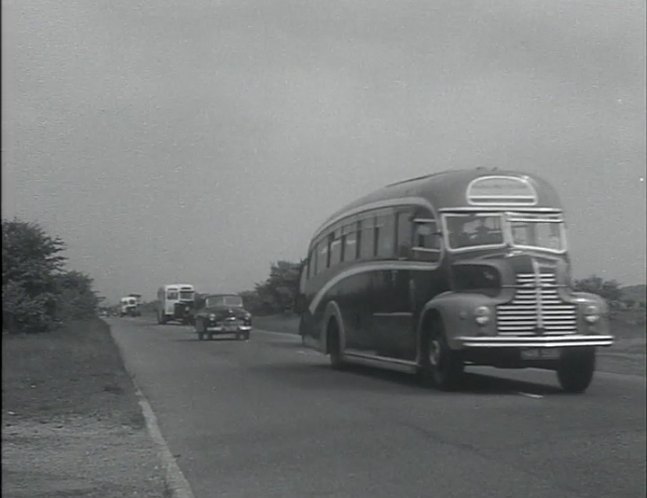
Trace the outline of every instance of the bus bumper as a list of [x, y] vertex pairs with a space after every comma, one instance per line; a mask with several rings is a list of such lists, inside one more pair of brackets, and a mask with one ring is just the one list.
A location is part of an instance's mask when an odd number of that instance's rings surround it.
[[611, 346], [613, 343], [613, 336], [609, 335], [569, 335], [565, 336], [512, 336], [508, 337], [494, 336], [478, 336], [474, 337], [468, 336], [460, 336], [455, 338], [455, 343], [462, 348], [551, 348], [574, 347], [600, 347]]

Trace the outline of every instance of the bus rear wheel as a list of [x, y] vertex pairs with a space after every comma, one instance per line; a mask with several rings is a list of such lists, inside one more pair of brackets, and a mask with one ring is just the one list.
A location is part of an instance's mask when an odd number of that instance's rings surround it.
[[344, 368], [343, 356], [341, 348], [341, 343], [339, 331], [339, 328], [335, 319], [332, 319], [329, 324], [327, 332], [327, 345], [331, 367], [334, 369], [340, 370]]
[[595, 348], [578, 348], [570, 349], [566, 348], [562, 353], [557, 370], [557, 374], [559, 382], [563, 390], [570, 393], [583, 393], [589, 386], [592, 380], [595, 368]]
[[447, 341], [443, 322], [439, 319], [434, 319], [431, 325], [431, 329], [423, 340], [421, 360], [422, 362], [421, 370], [422, 378], [425, 383], [433, 385], [441, 390], [450, 391], [458, 388], [463, 377], [464, 365], [460, 352], [451, 349]]

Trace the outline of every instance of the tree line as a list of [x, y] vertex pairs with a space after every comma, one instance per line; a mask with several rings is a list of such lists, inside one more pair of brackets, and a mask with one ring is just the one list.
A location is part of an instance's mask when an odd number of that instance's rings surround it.
[[92, 280], [87, 274], [66, 268], [66, 259], [63, 255], [65, 244], [62, 239], [49, 235], [39, 224], [15, 219], [2, 221], [2, 318], [3, 330], [10, 333], [27, 332], [43, 332], [51, 330], [65, 320], [89, 318], [96, 315], [97, 308], [101, 299], [92, 288]]
[[303, 262], [296, 263], [287, 261], [279, 261], [270, 265], [270, 275], [265, 281], [255, 284], [254, 289], [242, 292], [241, 294], [246, 309], [256, 315], [267, 315], [272, 314], [294, 312], [295, 302], [298, 294], [300, 273]]

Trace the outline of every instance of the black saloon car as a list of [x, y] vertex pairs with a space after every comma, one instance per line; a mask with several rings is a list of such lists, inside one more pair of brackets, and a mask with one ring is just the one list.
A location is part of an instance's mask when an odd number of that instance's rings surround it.
[[235, 335], [237, 339], [248, 340], [252, 326], [252, 318], [250, 313], [244, 309], [242, 298], [236, 294], [212, 294], [204, 297], [203, 306], [195, 312], [195, 330], [200, 340], [206, 339], [212, 339], [214, 335], [229, 334]]

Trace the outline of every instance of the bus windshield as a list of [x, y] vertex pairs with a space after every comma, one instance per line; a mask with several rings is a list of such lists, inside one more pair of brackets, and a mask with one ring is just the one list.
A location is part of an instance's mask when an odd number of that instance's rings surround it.
[[467, 214], [449, 214], [445, 215], [446, 232], [446, 242], [449, 248], [456, 249], [479, 246], [501, 245], [505, 242], [502, 227], [502, 214], [487, 214], [469, 213]]
[[528, 247], [546, 249], [557, 251], [562, 251], [566, 248], [564, 228], [561, 218], [557, 217], [545, 217], [529, 215], [520, 216], [508, 217], [511, 232], [513, 245], [519, 247]]
[[180, 299], [183, 300], [193, 300], [194, 298], [194, 291], [185, 290], [181, 290], [183, 291], [180, 291]]

